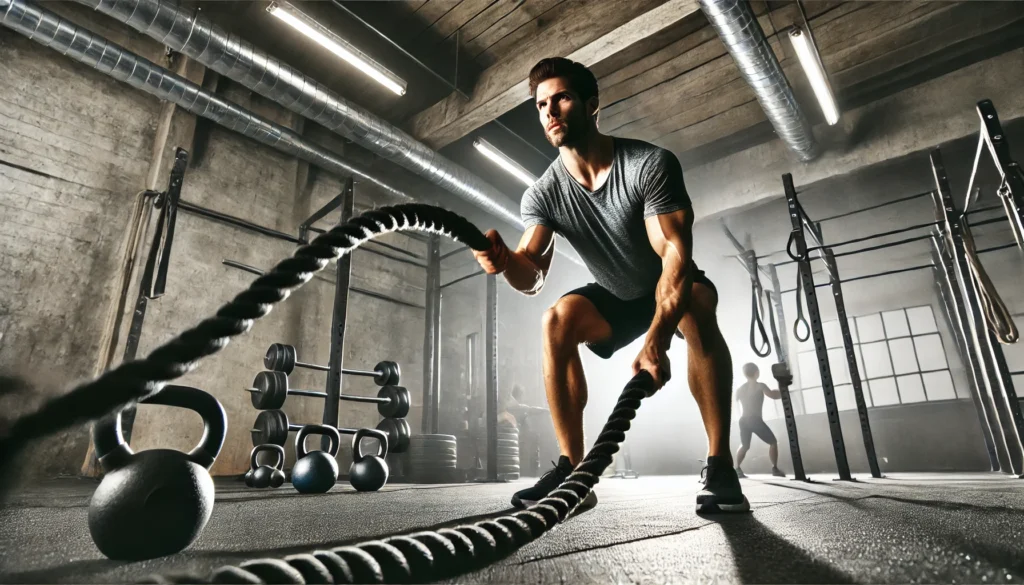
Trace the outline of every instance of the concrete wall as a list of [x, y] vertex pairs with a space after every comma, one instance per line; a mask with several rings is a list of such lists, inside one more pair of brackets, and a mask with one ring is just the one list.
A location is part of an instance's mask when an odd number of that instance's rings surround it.
[[[147, 188], [166, 189], [168, 163], [177, 145], [192, 150], [196, 119], [5, 29], [0, 31], [0, 204], [0, 233], [3, 237], [0, 268], [0, 369], [27, 374], [43, 388], [33, 402], [120, 361], [141, 274], [141, 266], [155, 227], [148, 204], [135, 221], [145, 231], [135, 266], [125, 264], [134, 250], [129, 240], [139, 192]], [[181, 192], [184, 200], [294, 235], [300, 222], [342, 190], [344, 180], [220, 128], [204, 127]], [[217, 475], [241, 474], [248, 467], [249, 430], [256, 415], [243, 388], [250, 385], [270, 342], [296, 344], [303, 360], [326, 362], [334, 297], [333, 266], [305, 286], [253, 328], [179, 381], [216, 395], [228, 413], [228, 438], [213, 471]], [[295, 246], [181, 211], [178, 220], [166, 295], [150, 303], [139, 350], [140, 356], [210, 314], [251, 282], [254, 276], [220, 264], [227, 258], [266, 269], [292, 252]], [[350, 294], [345, 366], [369, 369], [383, 358], [399, 361], [417, 413], [421, 392], [423, 311], [354, 292]], [[352, 285], [422, 305], [424, 270], [360, 250], [353, 255]], [[158, 447], [189, 449], [200, 439], [201, 427], [197, 416], [175, 409], [142, 406], [135, 423], [132, 445], [136, 450]], [[88, 428], [83, 426], [44, 441], [32, 452], [38, 462], [28, 473], [34, 477], [79, 473], [88, 456]], [[345, 156], [343, 141], [312, 125], [304, 129], [300, 118], [224, 79], [217, 92], [266, 118], [301, 131]], [[165, 62], [163, 48], [75, 5], [52, 4], [62, 14], [158, 62]], [[341, 403], [340, 426], [375, 426], [380, 418], [373, 406]], [[323, 405], [318, 399], [291, 398], [285, 406], [294, 423], [320, 422]], [[356, 184], [356, 212], [397, 202], [367, 186]], [[292, 377], [292, 387], [323, 389], [325, 374], [301, 371]], [[377, 388], [366, 378], [345, 378], [345, 393], [375, 395]], [[424, 254], [422, 241], [401, 235], [388, 235], [382, 241]], [[187, 74], [195, 81], [203, 80], [203, 68], [192, 65]], [[350, 458], [346, 439], [338, 462], [346, 469]], [[9, 414], [36, 403], [4, 405]], [[127, 303], [119, 307], [124, 279]], [[328, 228], [337, 211], [319, 225]], [[349, 153], [365, 164], [365, 153]]]
[[[125, 256], [126, 240], [137, 193], [145, 187], [160, 109], [158, 101], [94, 72], [5, 29], [0, 31], [0, 174], [0, 368], [28, 375], [41, 386], [39, 395], [3, 406], [10, 414], [99, 371], [109, 338], [109, 325], [121, 292], [117, 286]], [[77, 473], [89, 443], [83, 428], [39, 442], [32, 471], [42, 474]], [[142, 42], [135, 49], [158, 61], [161, 53], [156, 45]]]

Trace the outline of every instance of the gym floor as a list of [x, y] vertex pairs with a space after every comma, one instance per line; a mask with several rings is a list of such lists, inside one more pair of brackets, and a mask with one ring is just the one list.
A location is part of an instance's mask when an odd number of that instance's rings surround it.
[[[753, 514], [699, 517], [693, 511], [696, 476], [605, 479], [597, 486], [600, 503], [497, 564], [456, 581], [468, 583], [594, 583], [710, 581], [766, 583], [896, 583], [919, 582], [1024, 583], [1024, 558], [1018, 553], [1024, 533], [1024, 496], [1018, 479], [998, 474], [899, 474], [879, 480], [867, 479], [854, 483], [833, 481], [830, 474], [819, 474], [811, 484], [758, 476], [743, 481]], [[181, 572], [204, 574], [218, 566], [266, 556], [278, 557], [385, 535], [458, 524], [503, 512], [516, 484], [390, 485], [379, 493], [361, 494], [340, 485], [327, 495], [303, 496], [286, 487], [276, 490], [248, 490], [240, 482], [220, 481], [213, 516], [197, 543], [181, 554], [137, 564], [105, 560], [91, 543], [85, 518], [94, 481], [59, 480], [14, 494], [0, 513], [0, 581], [22, 583], [130, 582], [154, 573]]]

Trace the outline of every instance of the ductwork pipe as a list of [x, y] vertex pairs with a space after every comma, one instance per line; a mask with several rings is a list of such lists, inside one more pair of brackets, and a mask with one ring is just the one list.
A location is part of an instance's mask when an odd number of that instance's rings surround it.
[[317, 81], [256, 48], [236, 35], [231, 35], [194, 11], [182, 8], [170, 0], [77, 0], [192, 58], [223, 75], [381, 156], [398, 164], [514, 226], [522, 226], [518, 205], [486, 182], [386, 121], [346, 100]]
[[811, 128], [794, 95], [786, 77], [759, 24], [747, 0], [699, 0], [700, 6], [736, 63], [743, 77], [751, 87], [778, 135], [802, 161], [810, 161], [818, 156], [819, 150]]
[[294, 131], [265, 119], [237, 105], [206, 91], [202, 87], [147, 60], [44, 9], [23, 0], [0, 0], [0, 23], [9, 28], [39, 43], [156, 97], [173, 103], [192, 113], [206, 118], [270, 147], [344, 176], [354, 175], [370, 182], [389, 194], [411, 200], [409, 195], [387, 184], [355, 165], [344, 161], [331, 152], [304, 139]]

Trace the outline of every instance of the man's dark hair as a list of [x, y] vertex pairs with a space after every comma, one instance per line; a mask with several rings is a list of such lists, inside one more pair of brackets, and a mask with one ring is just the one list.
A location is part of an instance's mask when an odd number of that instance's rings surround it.
[[588, 68], [580, 63], [560, 57], [543, 58], [532, 68], [529, 75], [529, 87], [531, 96], [536, 97], [537, 86], [544, 81], [558, 77], [562, 77], [568, 80], [569, 86], [585, 101], [598, 96], [598, 85], [596, 77]]

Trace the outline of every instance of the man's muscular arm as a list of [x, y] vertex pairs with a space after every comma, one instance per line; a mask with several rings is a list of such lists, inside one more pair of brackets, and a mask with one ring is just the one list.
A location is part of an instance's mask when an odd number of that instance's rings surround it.
[[634, 373], [644, 370], [649, 371], [655, 379], [655, 388], [659, 388], [671, 378], [667, 353], [673, 335], [689, 305], [692, 280], [692, 230], [693, 218], [691, 210], [679, 210], [673, 212], [657, 215], [646, 220], [647, 231], [652, 246], [662, 259], [663, 269], [656, 290], [656, 313], [646, 337], [644, 346], [634, 365]]
[[776, 400], [781, 399], [781, 391], [778, 389], [773, 390], [765, 384], [761, 384], [762, 390], [764, 395], [772, 399]]
[[534, 295], [541, 290], [550, 267], [554, 250], [554, 233], [550, 228], [543, 225], [533, 225], [523, 235], [516, 250], [510, 250], [505, 244], [495, 230], [488, 231], [486, 235], [492, 242], [492, 249], [481, 252], [474, 251], [474, 255], [484, 270], [489, 274], [504, 273], [507, 282], [514, 288], [527, 295]]

